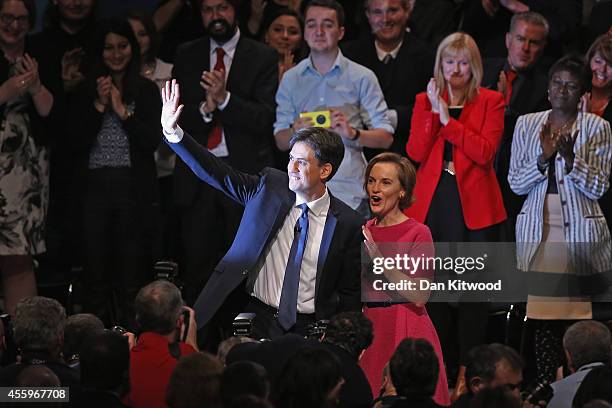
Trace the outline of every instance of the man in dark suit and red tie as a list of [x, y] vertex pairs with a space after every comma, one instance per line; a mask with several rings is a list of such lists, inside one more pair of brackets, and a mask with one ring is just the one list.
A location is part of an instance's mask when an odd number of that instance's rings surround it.
[[[355, 211], [330, 194], [326, 185], [338, 169], [344, 155], [344, 146], [339, 135], [323, 128], [305, 128], [295, 132], [291, 139], [287, 173], [267, 167], [257, 175], [250, 175], [234, 169], [201, 145], [176, 124], [185, 106], [179, 104], [179, 87], [175, 80], [162, 90], [163, 108], [161, 120], [165, 137], [170, 146], [198, 178], [223, 193], [245, 209], [235, 240], [231, 247], [217, 266], [194, 306], [199, 327], [208, 323], [233, 291], [238, 288], [249, 295], [239, 310], [256, 313], [253, 329], [253, 337], [274, 338], [289, 332], [305, 334], [309, 324], [322, 319], [328, 319], [340, 311], [361, 310], [360, 287], [360, 249], [362, 217]], [[214, 234], [214, 231], [201, 230], [201, 234]]]
[[[173, 75], [183, 87], [183, 101], [185, 108], [180, 124], [198, 144], [208, 149], [212, 154], [241, 171], [253, 173], [272, 163], [272, 126], [275, 116], [275, 95], [278, 79], [277, 67], [278, 57], [274, 50], [241, 34], [237, 21], [238, 0], [198, 0], [206, 36], [183, 45], [177, 51]], [[176, 165], [174, 179], [174, 200], [179, 210], [180, 237], [179, 262], [185, 287], [183, 295], [187, 303], [192, 304], [212, 272], [215, 265], [221, 258], [233, 240], [242, 214], [242, 208], [222, 194], [200, 181], [180, 160]]]
[[496, 157], [495, 166], [497, 176], [500, 186], [508, 218], [502, 229], [502, 241], [514, 241], [514, 229], [516, 222], [516, 217], [521, 209], [524, 199], [511, 191], [507, 180], [509, 171], [510, 153], [515, 125], [519, 116], [548, 109], [547, 92], [548, 81], [546, 73], [539, 66], [541, 57], [546, 45], [549, 28], [548, 21], [541, 15], [534, 12], [517, 13], [512, 18], [509, 30], [506, 36], [506, 46], [508, 53], [507, 58], [490, 58], [483, 61], [484, 72], [482, 86], [497, 90], [503, 94], [505, 99], [504, 134]]

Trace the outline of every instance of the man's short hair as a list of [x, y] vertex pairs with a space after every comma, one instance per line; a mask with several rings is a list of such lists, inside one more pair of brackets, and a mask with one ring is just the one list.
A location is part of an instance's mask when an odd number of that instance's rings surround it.
[[332, 9], [337, 12], [336, 13], [339, 27], [344, 27], [345, 21], [345, 15], [344, 10], [342, 6], [338, 1], [334, 0], [312, 0], [307, 2], [303, 13], [305, 20], [307, 13], [308, 9], [312, 7], [320, 7]]
[[400, 342], [390, 360], [390, 371], [392, 380], [398, 395], [409, 398], [420, 396], [425, 396], [430, 397], [434, 395], [439, 373], [439, 361], [431, 344], [425, 339], [406, 338]]
[[87, 313], [82, 313], [70, 316], [67, 318], [64, 329], [64, 336], [63, 353], [65, 358], [69, 358], [74, 355], [80, 353], [80, 349], [86, 337], [104, 329], [104, 324], [97, 316]]
[[176, 323], [183, 309], [184, 303], [179, 289], [173, 283], [163, 280], [157, 280], [140, 289], [136, 297], [134, 304], [136, 322], [139, 328], [140, 332], [152, 332], [164, 335], [171, 333], [176, 327]]
[[[409, 10], [409, 11], [413, 10], [415, 2], [415, 0], [400, 0], [400, 3], [403, 8]], [[373, 0], [366, 0], [364, 4], [365, 9], [367, 10], [370, 6]]]
[[90, 335], [84, 342], [80, 354], [80, 373], [81, 383], [83, 387], [101, 391], [116, 391], [127, 385], [130, 357], [130, 351], [127, 337], [121, 335], [110, 330], [103, 330]]
[[59, 351], [63, 337], [66, 315], [64, 307], [56, 300], [40, 296], [36, 296], [23, 299], [17, 304], [15, 312], [14, 333], [14, 340], [18, 347], [23, 351], [43, 351], [52, 352], [56, 350]]
[[573, 366], [576, 370], [585, 365], [596, 362], [608, 362], [610, 358], [612, 345], [611, 333], [607, 326], [597, 321], [590, 320], [575, 323], [568, 328], [563, 337], [563, 348], [570, 354]]
[[532, 25], [538, 26], [543, 28], [545, 32], [545, 37], [547, 37], [549, 33], [549, 24], [545, 17], [538, 13], [533, 11], [525, 12], [514, 14], [511, 20], [509, 32], [513, 32], [515, 29], [519, 21], [525, 22]]
[[373, 329], [372, 322], [361, 312], [352, 311], [350, 312], [344, 312], [337, 314], [331, 318], [327, 326], [324, 339], [323, 341], [337, 346], [347, 351], [357, 360], [362, 351], [366, 349], [372, 344], [373, 338]]
[[497, 343], [493, 343], [488, 345], [480, 345], [471, 349], [468, 354], [468, 361], [466, 367], [466, 379], [468, 382], [475, 377], [479, 377], [484, 381], [489, 382], [495, 379], [497, 367], [498, 363], [503, 362], [507, 363], [512, 370], [518, 372], [522, 372], [524, 364], [520, 356], [515, 350], [508, 346]]
[[170, 377], [166, 392], [166, 402], [169, 408], [200, 407], [211, 407], [215, 408], [220, 406], [220, 387], [223, 370], [221, 362], [214, 356], [205, 352], [200, 352], [181, 357]]
[[321, 166], [327, 163], [331, 164], [332, 170], [329, 176], [324, 182], [328, 182], [338, 170], [344, 156], [344, 146], [341, 137], [335, 132], [319, 127], [309, 127], [301, 129], [294, 133], [290, 140], [290, 149], [298, 142], [308, 145], [313, 151], [316, 158]]

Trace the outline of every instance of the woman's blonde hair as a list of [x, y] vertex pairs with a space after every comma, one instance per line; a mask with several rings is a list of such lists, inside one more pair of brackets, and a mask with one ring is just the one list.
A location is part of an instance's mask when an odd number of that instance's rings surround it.
[[471, 78], [467, 85], [467, 89], [464, 95], [464, 102], [470, 101], [478, 94], [478, 90], [481, 84], [483, 74], [482, 59], [478, 47], [472, 37], [466, 33], [458, 32], [450, 35], [443, 39], [437, 50], [434, 71], [434, 77], [440, 88], [441, 93], [448, 85], [443, 75], [442, 60], [446, 55], [462, 55], [466, 57], [470, 66], [471, 72]]

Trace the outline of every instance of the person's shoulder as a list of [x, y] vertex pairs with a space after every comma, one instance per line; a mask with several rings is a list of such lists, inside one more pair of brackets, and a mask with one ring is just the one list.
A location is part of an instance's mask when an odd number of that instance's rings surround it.
[[364, 223], [363, 217], [356, 211], [342, 201], [335, 197], [330, 194], [330, 210], [337, 216], [342, 218], [342, 222], [353, 227], [357, 226], [361, 227]]
[[204, 36], [187, 42], [179, 45], [176, 52], [177, 57], [185, 55], [189, 55], [195, 53], [201, 53], [204, 48], [208, 46], [210, 40], [208, 36]]
[[418, 241], [432, 241], [432, 237], [431, 232], [428, 226], [420, 222], [413, 218], [408, 221], [408, 226], [415, 237], [423, 238]]

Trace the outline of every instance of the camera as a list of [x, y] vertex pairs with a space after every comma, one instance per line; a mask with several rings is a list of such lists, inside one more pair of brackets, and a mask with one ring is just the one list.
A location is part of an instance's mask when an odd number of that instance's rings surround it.
[[547, 405], [553, 397], [554, 392], [550, 384], [546, 382], [536, 382], [527, 388], [523, 395], [524, 395], [523, 400], [529, 402], [530, 404], [538, 406], [540, 401], [544, 401]]
[[309, 325], [307, 330], [307, 338], [315, 339], [319, 339], [325, 334], [327, 327], [329, 323], [329, 320], [319, 320]]
[[172, 261], [166, 260], [163, 260], [155, 262], [153, 270], [154, 274], [154, 280], [165, 280], [170, 282], [174, 284], [182, 291], [183, 287], [182, 283], [178, 277], [179, 273], [179, 268], [177, 263]]
[[244, 312], [237, 315], [234, 319], [232, 326], [233, 336], [242, 337], [251, 337], [252, 333], [253, 320], [255, 319], [256, 313], [250, 313]]
[[312, 119], [313, 125], [315, 127], [329, 128], [331, 125], [330, 110], [326, 110], [322, 111], [304, 112], [300, 113], [300, 118], [308, 117]]

